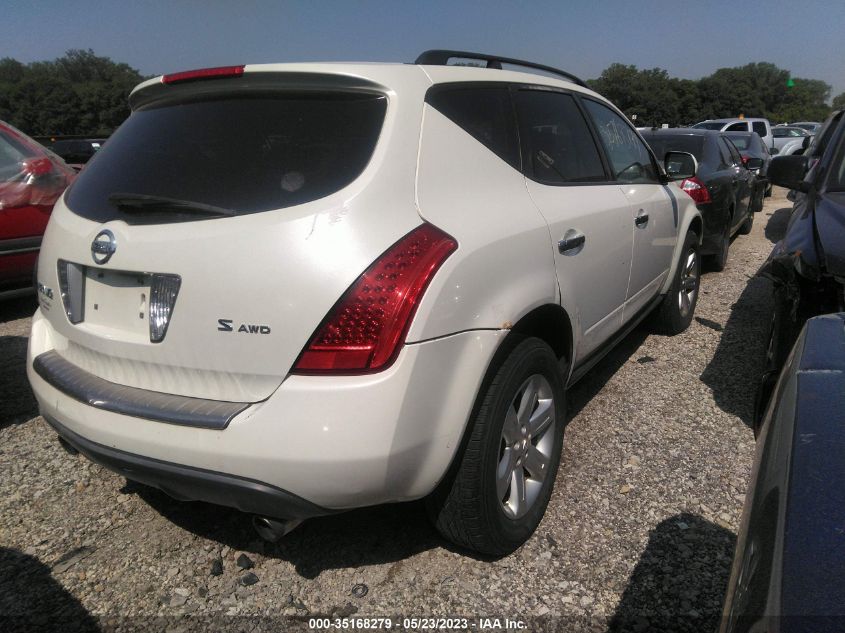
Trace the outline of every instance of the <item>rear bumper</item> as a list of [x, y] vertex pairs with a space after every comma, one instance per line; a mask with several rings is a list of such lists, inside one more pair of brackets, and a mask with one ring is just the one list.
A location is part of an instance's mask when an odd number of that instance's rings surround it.
[[49, 384], [67, 396], [96, 408], [139, 418], [211, 429], [224, 429], [234, 417], [249, 407], [248, 403], [218, 401], [167, 394], [115, 384], [93, 375], [70, 363], [54, 350], [38, 355], [33, 361], [33, 370]]
[[[61, 356], [63, 340], [39, 311], [34, 317], [28, 352], [28, 376], [43, 415], [74, 443], [74, 436], [96, 445], [160, 464], [217, 474], [227, 482], [245, 480], [288, 494], [327, 511], [421, 498], [431, 492], [445, 474], [458, 447], [487, 367], [506, 332], [487, 330], [471, 331], [404, 347], [393, 366], [380, 373], [360, 376], [288, 376], [268, 399], [254, 403], [233, 417], [224, 428], [205, 428], [155, 420], [101, 408], [67, 394], [43, 378], [33, 367], [37, 357], [52, 350]], [[180, 497], [203, 499], [240, 508], [229, 493], [213, 499], [207, 483], [185, 485], [177, 489], [162, 475], [150, 476], [151, 468], [128, 470], [102, 462], [131, 478], [159, 486]], [[94, 454], [94, 450], [82, 448], [81, 452]], [[263, 512], [278, 517], [280, 512]]]
[[158, 488], [174, 498], [182, 500], [202, 501], [236, 508], [244, 512], [284, 519], [304, 519], [333, 513], [293, 494], [271, 485], [241, 477], [163, 461], [123, 451], [93, 442], [73, 432], [51, 417], [43, 417], [65, 441], [89, 459], [131, 480]]

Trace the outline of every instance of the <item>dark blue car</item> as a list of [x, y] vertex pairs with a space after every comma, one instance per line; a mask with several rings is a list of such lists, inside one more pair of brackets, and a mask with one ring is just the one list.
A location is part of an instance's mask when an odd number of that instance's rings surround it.
[[769, 166], [769, 179], [775, 184], [789, 188], [797, 192], [785, 235], [775, 246], [761, 273], [773, 281], [774, 306], [765, 373], [762, 379], [757, 402], [757, 416], [762, 412], [774, 383], [804, 321], [814, 315], [845, 311], [845, 116], [831, 119], [822, 136], [821, 150], [814, 149], [806, 155], [775, 157]]
[[799, 337], [776, 384], [774, 394], [758, 429], [757, 453], [743, 515], [724, 610], [721, 633], [765, 632], [770, 633], [831, 633], [845, 631], [845, 313], [810, 318]]

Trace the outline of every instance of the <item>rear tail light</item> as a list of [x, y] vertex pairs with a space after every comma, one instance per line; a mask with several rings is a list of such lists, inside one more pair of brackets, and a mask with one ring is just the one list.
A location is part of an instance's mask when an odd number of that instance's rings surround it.
[[58, 259], [58, 276], [61, 295], [65, 311], [71, 324], [80, 323], [84, 318], [84, 291], [85, 285], [84, 281], [85, 275], [83, 266]]
[[398, 353], [420, 299], [437, 270], [458, 245], [452, 237], [428, 224], [423, 224], [398, 241], [376, 260], [352, 285], [330, 311], [294, 365], [294, 373], [314, 374], [337, 373], [360, 373], [382, 370], [391, 364]]
[[693, 177], [682, 180], [681, 187], [697, 204], [699, 204], [711, 202], [711, 198], [707, 187], [697, 177]]
[[746, 155], [741, 155], [742, 164], [747, 166], [748, 161], [750, 157]]
[[160, 274], [153, 274], [150, 292], [150, 342], [161, 342], [165, 336], [181, 284], [181, 279], [178, 275]]
[[170, 84], [181, 83], [200, 80], [237, 77], [243, 75], [245, 66], [240, 64], [239, 66], [230, 66], [209, 68], [192, 70], [164, 75], [161, 80], [163, 84]]
[[23, 161], [23, 168], [29, 179], [48, 174], [53, 170], [53, 163], [47, 158], [31, 158]]

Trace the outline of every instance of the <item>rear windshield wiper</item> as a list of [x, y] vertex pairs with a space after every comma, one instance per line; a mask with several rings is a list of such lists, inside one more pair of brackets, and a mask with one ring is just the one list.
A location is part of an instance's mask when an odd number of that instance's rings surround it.
[[238, 214], [235, 210], [193, 201], [176, 199], [160, 196], [129, 193], [114, 193], [109, 196], [108, 201], [120, 210], [130, 213], [141, 212], [149, 210], [166, 209], [187, 213], [220, 216], [234, 216]]

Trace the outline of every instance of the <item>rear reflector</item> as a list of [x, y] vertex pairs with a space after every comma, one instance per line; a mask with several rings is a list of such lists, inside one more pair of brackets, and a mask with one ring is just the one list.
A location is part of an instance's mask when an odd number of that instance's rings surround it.
[[682, 180], [681, 188], [698, 204], [708, 203], [712, 201], [707, 187], [697, 177], [693, 177]]
[[385, 369], [395, 360], [421, 297], [436, 272], [449, 255], [457, 249], [457, 243], [451, 236], [428, 224], [424, 224], [401, 239], [384, 253], [355, 281], [329, 313], [301, 354], [293, 369], [294, 373], [312, 374], [365, 373]]
[[202, 80], [241, 76], [244, 72], [245, 65], [231, 66], [209, 68], [193, 70], [164, 75], [161, 81], [165, 84], [171, 84]]

